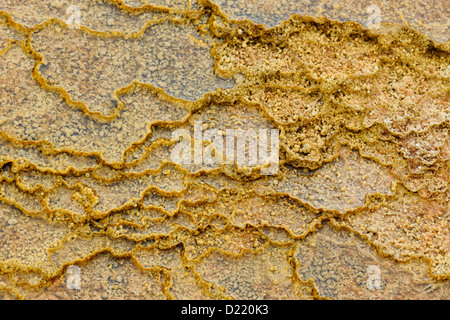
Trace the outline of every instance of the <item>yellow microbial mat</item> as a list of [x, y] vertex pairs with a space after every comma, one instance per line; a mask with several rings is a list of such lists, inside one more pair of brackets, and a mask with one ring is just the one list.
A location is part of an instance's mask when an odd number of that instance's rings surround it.
[[0, 299], [151, 299], [270, 299], [450, 299], [450, 2], [446, 0], [421, 1], [347, 0], [0, 0]]

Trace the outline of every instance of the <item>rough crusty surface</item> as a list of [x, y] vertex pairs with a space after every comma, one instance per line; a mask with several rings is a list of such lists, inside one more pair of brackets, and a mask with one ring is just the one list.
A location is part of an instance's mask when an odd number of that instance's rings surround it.
[[[449, 28], [449, 1], [385, 1], [159, 0], [125, 0], [29, 1], [7, 0], [0, 5], [0, 298], [8, 299], [449, 299], [450, 288], [450, 57]], [[171, 136], [177, 130], [193, 131], [214, 129], [222, 135], [229, 129], [279, 129], [279, 170], [271, 175], [260, 175], [261, 166], [210, 162], [178, 164], [170, 156], [178, 141]], [[79, 289], [67, 285], [74, 276], [80, 279]], [[204, 155], [212, 144], [203, 145]]]

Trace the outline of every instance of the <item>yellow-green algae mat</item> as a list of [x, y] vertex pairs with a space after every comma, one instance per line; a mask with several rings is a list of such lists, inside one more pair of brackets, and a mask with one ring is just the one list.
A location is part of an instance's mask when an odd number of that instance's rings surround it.
[[[442, 40], [449, 22], [441, 22], [445, 32], [433, 39], [411, 27], [393, 23], [375, 31], [350, 21], [344, 22], [290, 13], [341, 12], [341, 6], [326, 0], [321, 8], [280, 6], [267, 18], [274, 2], [238, 1], [161, 1], [77, 0], [67, 4], [60, 0], [26, 1], [8, 0], [0, 5], [0, 293], [4, 299], [448, 299], [450, 290], [450, 139], [450, 43]], [[279, 130], [279, 170], [269, 176], [260, 173], [261, 166], [240, 166], [235, 163], [217, 164], [209, 162], [175, 163], [170, 154], [179, 141], [171, 137], [176, 130], [194, 131], [201, 122], [200, 131], [211, 129]]]

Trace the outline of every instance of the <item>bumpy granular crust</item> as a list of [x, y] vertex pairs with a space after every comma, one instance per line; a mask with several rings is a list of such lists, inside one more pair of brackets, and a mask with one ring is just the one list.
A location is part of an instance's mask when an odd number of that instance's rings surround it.
[[[74, 3], [82, 13], [79, 25], [69, 24], [72, 10], [61, 1], [8, 1], [0, 6], [0, 264], [0, 297], [4, 299], [335, 299], [363, 298], [392, 299], [448, 299], [450, 273], [449, 186], [450, 172], [450, 42], [441, 42], [449, 23], [436, 13], [425, 13], [441, 22], [439, 31], [429, 20], [417, 26], [434, 40], [413, 28], [393, 23], [382, 23], [380, 31], [366, 29], [356, 22], [342, 22], [291, 13], [325, 14], [364, 23], [366, 17], [355, 14], [367, 1], [340, 6], [325, 3], [319, 8], [305, 0], [305, 7], [273, 1], [209, 1], [79, 0]], [[198, 134], [224, 136], [228, 129], [279, 131], [279, 169], [272, 175], [261, 174], [262, 164], [203, 162], [177, 163], [171, 153], [174, 147], [185, 139], [198, 144]], [[220, 159], [216, 141], [200, 141], [201, 147]], [[67, 283], [79, 274], [82, 287], [73, 291]], [[384, 1], [385, 21], [398, 22]], [[415, 3], [407, 3], [401, 20], [409, 19]], [[374, 273], [379, 272], [380, 287], [369, 285]], [[434, 6], [447, 10], [439, 0]], [[252, 151], [243, 147], [248, 158]]]

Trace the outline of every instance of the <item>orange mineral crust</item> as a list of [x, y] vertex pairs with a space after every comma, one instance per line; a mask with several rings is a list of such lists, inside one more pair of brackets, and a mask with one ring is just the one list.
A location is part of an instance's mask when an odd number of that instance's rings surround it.
[[449, 1], [436, 0], [426, 3], [417, 0], [389, 1], [122, 0], [33, 1], [5, 0], [0, 5], [0, 299], [371, 299], [450, 299], [450, 78]]

